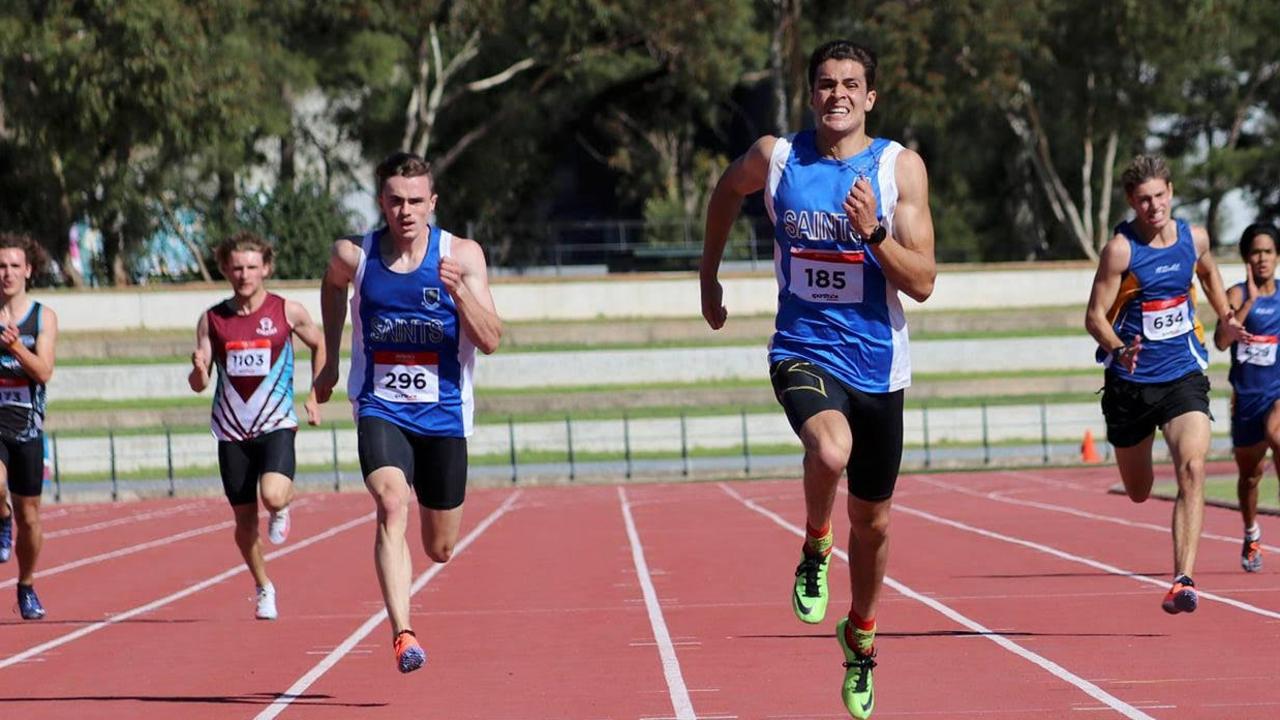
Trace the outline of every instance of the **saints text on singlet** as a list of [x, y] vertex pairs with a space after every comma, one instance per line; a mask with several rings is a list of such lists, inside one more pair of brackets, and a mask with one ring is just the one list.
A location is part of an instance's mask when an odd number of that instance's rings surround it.
[[854, 388], [875, 394], [895, 391], [911, 384], [907, 326], [896, 288], [885, 276], [876, 259], [853, 228], [842, 204], [856, 179], [866, 177], [875, 195], [881, 223], [891, 236], [898, 195], [894, 165], [903, 146], [890, 140], [876, 139], [861, 153], [841, 161], [824, 157], [817, 151], [812, 130], [776, 139], [765, 189], [765, 203], [774, 227], [774, 262], [779, 291], [776, 330], [770, 344], [770, 362], [792, 357], [813, 362]]
[[1128, 345], [1141, 334], [1141, 349], [1137, 358], [1137, 367], [1132, 372], [1114, 363], [1099, 349], [1098, 356], [1117, 377], [1140, 383], [1156, 383], [1174, 380], [1194, 372], [1203, 372], [1208, 366], [1208, 355], [1203, 343], [1203, 329], [1197, 317], [1193, 282], [1198, 255], [1189, 225], [1176, 219], [1176, 241], [1167, 247], [1153, 247], [1142, 240], [1131, 222], [1121, 222], [1115, 229], [1128, 240], [1131, 254], [1128, 268], [1122, 275], [1121, 288], [1108, 315], [1119, 338]]
[[385, 230], [373, 231], [362, 238], [362, 255], [355, 277], [351, 309], [353, 325], [352, 363], [347, 387], [357, 417], [378, 417], [413, 432], [428, 436], [467, 437], [472, 432], [473, 404], [471, 382], [476, 350], [462, 330], [456, 306], [439, 276], [440, 258], [450, 256], [453, 235], [431, 226], [426, 254], [417, 269], [403, 273], [390, 270], [382, 259], [379, 241]]
[[[46, 385], [37, 382], [26, 373], [15, 356], [7, 350], [0, 351], [0, 437], [14, 441], [25, 441], [35, 439], [42, 430], [46, 399]], [[24, 318], [16, 324], [20, 341], [26, 349], [33, 352], [41, 329], [42, 307], [39, 302], [32, 302]]]
[[276, 430], [297, 427], [293, 388], [294, 357], [290, 327], [285, 310], [285, 299], [269, 292], [260, 308], [247, 315], [238, 315], [230, 299], [207, 310], [208, 331], [218, 375], [213, 404], [211, 426], [214, 436], [223, 441], [247, 440]]

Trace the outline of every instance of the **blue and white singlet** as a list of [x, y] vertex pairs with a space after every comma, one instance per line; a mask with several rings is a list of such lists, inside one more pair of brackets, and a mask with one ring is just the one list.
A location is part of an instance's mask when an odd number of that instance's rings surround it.
[[[1257, 396], [1264, 398], [1274, 398], [1280, 395], [1280, 367], [1277, 363], [1277, 346], [1280, 341], [1280, 292], [1271, 295], [1256, 297], [1244, 321], [1244, 327], [1254, 338], [1254, 342], [1247, 344], [1237, 341], [1231, 345], [1229, 380], [1238, 397]], [[1248, 294], [1245, 284], [1241, 282], [1242, 298]]]
[[776, 331], [770, 343], [769, 362], [791, 357], [812, 362], [854, 388], [867, 393], [888, 393], [911, 385], [907, 327], [897, 288], [886, 279], [877, 261], [853, 229], [842, 206], [848, 192], [858, 177], [867, 177], [875, 194], [881, 223], [892, 237], [894, 212], [898, 199], [894, 165], [904, 146], [885, 139], [875, 139], [862, 153], [840, 161], [819, 155], [812, 130], [776, 139], [764, 193], [765, 204], [775, 229], [774, 262], [779, 291]]
[[351, 311], [353, 326], [353, 348], [348, 390], [357, 417], [378, 417], [421, 436], [466, 437], [472, 433], [473, 415], [472, 377], [476, 350], [460, 326], [457, 308], [439, 277], [440, 258], [450, 255], [453, 236], [431, 225], [427, 252], [418, 268], [408, 273], [393, 272], [382, 261], [378, 239], [387, 229], [376, 230], [362, 237], [362, 255], [355, 274]]
[[1175, 244], [1156, 249], [1142, 241], [1132, 223], [1127, 221], [1117, 224], [1115, 232], [1124, 236], [1129, 242], [1131, 256], [1128, 269], [1122, 274], [1121, 288], [1108, 316], [1119, 338], [1128, 345], [1139, 333], [1143, 339], [1134, 372], [1110, 362], [1110, 356], [1101, 356], [1109, 372], [1125, 380], [1148, 384], [1172, 381], [1194, 372], [1204, 372], [1208, 366], [1208, 354], [1203, 342], [1204, 330], [1196, 314], [1196, 295], [1193, 283], [1198, 255], [1189, 224], [1175, 218], [1177, 232]]

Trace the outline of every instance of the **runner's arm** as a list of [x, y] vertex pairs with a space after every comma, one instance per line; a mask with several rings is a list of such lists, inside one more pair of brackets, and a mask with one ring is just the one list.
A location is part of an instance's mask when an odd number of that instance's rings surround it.
[[[899, 191], [899, 199], [894, 211], [893, 234], [878, 244], [867, 246], [878, 261], [887, 279], [896, 287], [918, 302], [924, 302], [933, 292], [937, 274], [934, 229], [929, 206], [927, 169], [919, 155], [908, 149], [898, 154], [895, 170]], [[857, 228], [865, 237], [873, 228]]]
[[718, 273], [731, 228], [738, 216], [745, 196], [764, 189], [776, 138], [772, 136], [763, 136], [727, 168], [718, 181], [708, 201], [702, 256], [699, 267], [702, 312], [711, 329], [723, 327], [728, 311], [722, 305], [723, 291], [718, 279]]
[[[1233, 313], [1234, 317], [1242, 324], [1253, 304], [1254, 298], [1245, 298], [1243, 289], [1238, 286], [1227, 289], [1227, 299], [1230, 306], [1234, 308]], [[1231, 344], [1231, 340], [1227, 336], [1223, 322], [1219, 321], [1215, 328], [1214, 337], [1215, 346], [1220, 350], [1226, 350]]]
[[28, 349], [21, 341], [21, 335], [13, 328], [6, 328], [6, 341], [10, 333], [14, 337], [7, 345], [8, 352], [13, 355], [27, 375], [40, 384], [47, 384], [52, 377], [55, 358], [55, 346], [58, 328], [56, 313], [51, 309], [42, 305], [41, 309], [40, 328], [33, 351]]
[[487, 267], [482, 248], [473, 240], [455, 237], [452, 256], [441, 258], [440, 274], [442, 281], [456, 304], [462, 329], [474, 345], [484, 353], [490, 354], [498, 349], [502, 334], [502, 322], [497, 313], [487, 278]]
[[319, 403], [327, 402], [338, 379], [338, 362], [340, 355], [342, 335], [345, 329], [347, 306], [347, 293], [359, 262], [360, 248], [351, 238], [343, 238], [336, 241], [332, 247], [330, 261], [321, 284], [321, 307], [323, 331], [323, 366], [313, 379], [313, 390]]
[[325, 364], [325, 340], [322, 330], [314, 323], [304, 305], [293, 301], [286, 301], [285, 308], [286, 316], [292, 331], [311, 350], [311, 369], [312, 387], [304, 407], [310, 425], [319, 425], [318, 399], [316, 389], [317, 379]]
[[1109, 310], [1117, 298], [1120, 289], [1122, 273], [1128, 268], [1130, 260], [1130, 247], [1124, 236], [1117, 234], [1104, 246], [1094, 278], [1085, 320], [1085, 328], [1103, 350], [1109, 353], [1119, 348], [1126, 347], [1126, 343], [1117, 335], [1107, 315]]
[[208, 386], [210, 379], [210, 365], [212, 361], [212, 349], [208, 326], [208, 313], [202, 313], [198, 322], [196, 330], [196, 346], [191, 356], [192, 368], [188, 378], [189, 385], [194, 392], [200, 393]]
[[[1191, 230], [1197, 253], [1196, 272], [1207, 299], [1218, 317], [1218, 326], [1228, 344], [1236, 340], [1250, 341], [1250, 336], [1244, 330], [1241, 322], [1232, 310], [1232, 306], [1228, 302], [1224, 285], [1210, 247], [1208, 234], [1202, 227], [1194, 226]], [[1215, 329], [1215, 344], [1217, 341], [1218, 330]]]

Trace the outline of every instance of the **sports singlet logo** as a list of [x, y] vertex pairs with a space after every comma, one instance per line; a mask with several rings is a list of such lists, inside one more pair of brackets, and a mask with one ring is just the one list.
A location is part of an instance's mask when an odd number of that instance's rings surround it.
[[439, 306], [440, 300], [440, 289], [437, 287], [424, 287], [422, 303], [423, 307], [430, 310], [435, 309]]
[[276, 335], [279, 329], [275, 327], [271, 318], [267, 317], [260, 318], [259, 327], [254, 331], [261, 336], [271, 336]]
[[423, 344], [430, 343], [441, 343], [445, 340], [444, 325], [440, 320], [430, 319], [387, 317], [378, 316], [372, 319], [370, 326], [370, 341], [377, 343]]

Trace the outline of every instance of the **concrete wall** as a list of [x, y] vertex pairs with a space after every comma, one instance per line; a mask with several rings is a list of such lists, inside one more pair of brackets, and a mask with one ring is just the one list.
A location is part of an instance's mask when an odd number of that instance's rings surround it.
[[[696, 317], [701, 313], [698, 278], [689, 272], [564, 279], [494, 279], [493, 292], [501, 315], [508, 321], [559, 320], [638, 317]], [[940, 271], [934, 295], [923, 306], [903, 297], [907, 312], [964, 309], [1006, 309], [1015, 313], [1019, 307], [1085, 305], [1094, 268], [1080, 263], [1057, 264], [1015, 264], [1000, 266], [944, 266]], [[61, 328], [72, 331], [193, 328], [200, 312], [228, 295], [224, 285], [198, 287], [36, 292], [36, 296], [58, 312]], [[771, 273], [734, 274], [724, 276], [725, 304], [731, 315], [765, 315], [776, 310], [776, 283]], [[320, 317], [318, 283], [276, 283], [272, 289], [305, 305], [318, 321]], [[1243, 278], [1243, 266], [1235, 264], [1222, 267], [1222, 275], [1229, 285]]]

